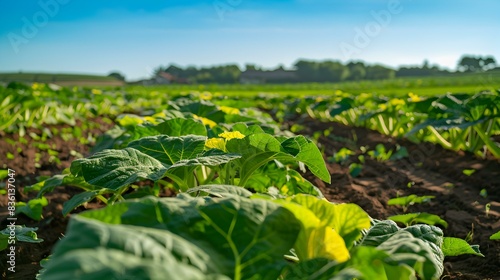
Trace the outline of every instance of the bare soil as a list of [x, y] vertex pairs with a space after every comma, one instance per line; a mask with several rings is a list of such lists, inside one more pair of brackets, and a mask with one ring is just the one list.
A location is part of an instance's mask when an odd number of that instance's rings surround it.
[[[449, 227], [444, 229], [445, 235], [463, 238], [472, 233], [472, 243], [479, 244], [485, 258], [474, 256], [464, 256], [445, 259], [445, 274], [442, 279], [500, 279], [500, 242], [488, 240], [490, 235], [500, 230], [500, 161], [491, 159], [487, 160], [479, 159], [469, 154], [445, 150], [439, 146], [427, 143], [415, 144], [404, 139], [397, 139], [382, 135], [378, 132], [362, 128], [354, 128], [335, 123], [324, 123], [309, 119], [298, 119], [293, 122], [303, 124], [306, 129], [299, 133], [311, 135], [315, 132], [329, 129], [333, 132], [327, 137], [323, 136], [319, 137], [319, 145], [324, 152], [328, 168], [332, 176], [332, 184], [326, 184], [310, 174], [305, 174], [307, 178], [316, 184], [331, 202], [350, 202], [358, 204], [374, 218], [385, 219], [389, 216], [404, 213], [400, 207], [387, 205], [387, 201], [391, 198], [413, 194], [436, 196], [430, 203], [409, 206], [408, 212], [427, 212], [438, 215], [449, 223]], [[50, 205], [44, 208], [43, 218], [39, 223], [20, 214], [17, 224], [38, 227], [38, 236], [46, 241], [38, 244], [18, 243], [16, 250], [16, 274], [6, 273], [6, 255], [0, 255], [0, 272], [3, 279], [34, 279], [40, 268], [39, 262], [50, 254], [51, 249], [58, 240], [64, 236], [68, 218], [62, 216], [61, 212], [63, 203], [80, 191], [73, 188], [59, 187], [52, 193], [46, 195]], [[8, 137], [18, 142], [18, 136], [3, 134], [0, 138], [0, 159], [8, 152], [14, 153], [14, 159], [0, 164], [0, 169], [4, 165], [17, 171], [16, 182], [18, 188], [17, 197], [18, 201], [26, 201], [37, 194], [23, 194], [23, 188], [36, 182], [35, 176], [58, 174], [76, 158], [70, 154], [72, 150], [88, 156], [90, 145], [83, 145], [76, 141], [63, 141], [59, 136], [46, 140], [50, 145], [55, 144], [61, 163], [49, 162], [49, 156], [42, 156], [39, 169], [34, 166], [35, 153], [41, 152], [31, 145], [34, 141], [27, 136], [28, 144], [14, 147], [5, 141]], [[388, 149], [393, 149], [398, 145], [407, 148], [410, 157], [401, 160], [380, 162], [365, 155], [365, 163], [359, 176], [353, 178], [349, 173], [348, 165], [352, 162], [358, 162], [357, 155], [362, 154], [360, 147], [364, 146], [370, 150], [380, 143]], [[344, 164], [328, 162], [328, 158], [342, 147], [346, 147], [358, 153]], [[0, 228], [6, 228], [6, 196], [1, 196], [0, 201]], [[85, 137], [90, 133], [97, 135], [110, 128], [111, 124], [95, 119], [100, 125], [90, 131], [83, 132]], [[87, 208], [103, 207], [99, 202], [87, 203]], [[463, 173], [463, 169], [476, 169], [469, 177]], [[488, 202], [491, 206], [489, 213], [485, 213], [485, 206]], [[482, 188], [486, 190], [487, 197], [480, 196]], [[84, 211], [84, 207], [79, 207], [75, 212]], [[21, 147], [21, 153], [17, 152], [17, 147]]]

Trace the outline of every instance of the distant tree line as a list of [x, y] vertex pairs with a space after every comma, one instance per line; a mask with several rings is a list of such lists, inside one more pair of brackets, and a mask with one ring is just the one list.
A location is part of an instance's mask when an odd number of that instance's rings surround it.
[[[360, 61], [352, 61], [345, 64], [339, 61], [333, 60], [318, 61], [301, 59], [296, 62], [291, 70], [286, 70], [281, 66], [272, 70], [263, 70], [252, 64], [246, 64], [244, 71], [236, 64], [221, 65], [210, 67], [204, 67], [200, 68], [193, 66], [183, 67], [173, 64], [155, 69], [155, 75], [164, 72], [189, 83], [239, 83], [244, 76], [249, 73], [259, 73], [263, 76], [267, 75], [271, 76], [278, 73], [286, 73], [292, 75], [279, 75], [282, 77], [287, 77], [285, 81], [281, 78], [278, 82], [335, 82], [348, 81], [370, 80], [391, 79], [397, 77], [415, 77], [428, 76], [451, 75], [458, 72], [479, 72], [491, 70], [497, 67], [495, 59], [491, 56], [480, 56], [464, 55], [458, 63], [456, 72], [443, 69], [436, 65], [430, 65], [427, 60], [420, 66], [402, 66], [397, 69], [392, 68], [381, 65], [370, 65]], [[271, 78], [266, 82], [272, 82]]]

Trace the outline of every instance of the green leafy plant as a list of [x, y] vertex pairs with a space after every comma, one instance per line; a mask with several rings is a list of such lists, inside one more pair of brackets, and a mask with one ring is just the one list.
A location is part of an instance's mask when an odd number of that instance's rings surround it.
[[412, 195], [401, 197], [394, 198], [390, 199], [387, 203], [389, 205], [395, 205], [400, 206], [403, 208], [403, 212], [407, 212], [409, 206], [413, 205], [417, 203], [417, 204], [429, 202], [432, 199], [436, 197], [432, 196], [421, 196], [413, 195], [412, 193]]
[[421, 213], [412, 213], [400, 215], [396, 215], [388, 217], [388, 219], [397, 222], [401, 223], [407, 226], [410, 226], [415, 224], [420, 223], [431, 225], [441, 225], [445, 228], [449, 226], [447, 222], [436, 215], [423, 212]]
[[[13, 230], [14, 234], [14, 239], [16, 242], [39, 243], [45, 240], [38, 238], [36, 232], [39, 229], [35, 227], [26, 227], [23, 225], [16, 225]], [[0, 232], [0, 251], [1, 251], [9, 247], [9, 244], [12, 244], [11, 237], [12, 227], [8, 227], [1, 231]]]
[[493, 240], [500, 240], [500, 231], [490, 236], [490, 239]]
[[355, 277], [367, 279], [408, 279], [417, 275], [422, 279], [438, 279], [443, 271], [443, 258], [448, 255], [467, 254], [480, 255], [478, 249], [456, 239], [446, 239], [439, 228], [425, 225], [416, 225], [401, 229], [392, 221], [372, 221], [360, 207], [352, 204], [333, 204], [313, 196], [301, 195], [277, 199], [264, 195], [255, 195], [241, 187], [222, 185], [206, 185], [191, 189], [175, 198], [164, 198], [148, 197], [120, 202], [100, 209], [83, 212], [72, 217], [66, 235], [56, 246], [52, 255], [42, 269], [39, 279], [70, 278], [91, 279], [96, 276], [108, 278], [125, 274], [135, 279], [176, 278], [181, 277], [191, 279], [245, 279], [255, 277], [262, 279], [295, 279], [313, 275], [318, 279], [330, 279], [334, 277]]
[[48, 200], [44, 197], [43, 196], [39, 198], [32, 199], [26, 203], [24, 202], [17, 202], [16, 205], [16, 214], [22, 213], [34, 220], [39, 221], [42, 219], [42, 213], [43, 207], [47, 206], [48, 204]]

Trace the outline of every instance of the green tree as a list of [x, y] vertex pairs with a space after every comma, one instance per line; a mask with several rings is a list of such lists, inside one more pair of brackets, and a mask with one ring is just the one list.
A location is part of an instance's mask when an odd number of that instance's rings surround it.
[[364, 63], [360, 62], [349, 62], [347, 65], [347, 66], [349, 70], [349, 75], [348, 79], [351, 80], [357, 81], [362, 80], [366, 78], [366, 69]]
[[481, 70], [481, 58], [468, 55], [464, 55], [460, 60], [457, 67], [459, 71], [466, 72], [476, 72]]
[[115, 71], [116, 72], [112, 72], [107, 76], [109, 77], [113, 77], [121, 81], [125, 81], [126, 78], [125, 77], [122, 73]]
[[486, 71], [495, 67], [496, 65], [496, 61], [494, 57], [492, 56], [485, 56], [483, 57], [479, 56], [465, 55], [463, 56], [462, 56], [457, 66], [457, 70], [464, 72], [475, 72]]
[[366, 78], [369, 79], [373, 80], [382, 79], [391, 79], [395, 77], [395, 70], [379, 65], [375, 65], [373, 66], [368, 66], [366, 69]]

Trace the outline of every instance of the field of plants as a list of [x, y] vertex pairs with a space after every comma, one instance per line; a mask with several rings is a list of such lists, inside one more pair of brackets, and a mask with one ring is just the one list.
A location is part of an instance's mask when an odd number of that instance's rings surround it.
[[457, 85], [468, 90], [455, 93], [423, 94], [417, 91], [380, 94], [375, 90], [351, 91], [308, 85], [228, 88], [214, 86], [147, 88], [68, 88], [45, 84], [11, 84], [0, 88], [0, 219], [0, 260], [3, 279], [351, 279], [498, 279], [500, 270], [500, 92], [493, 90], [477, 90], [481, 85]]

